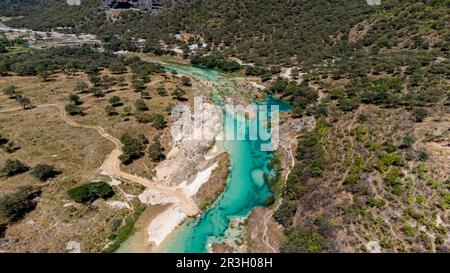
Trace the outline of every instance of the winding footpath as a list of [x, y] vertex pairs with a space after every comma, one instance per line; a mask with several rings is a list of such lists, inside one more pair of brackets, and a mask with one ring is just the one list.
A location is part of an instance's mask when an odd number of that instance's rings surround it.
[[[66, 113], [62, 104], [58, 103], [54, 103], [52, 104], [48, 104], [36, 105], [34, 109], [48, 107], [54, 107], [58, 108], [62, 119], [71, 126], [75, 127], [95, 130], [104, 138], [112, 142], [115, 146], [114, 150], [109, 154], [99, 169], [102, 171], [129, 182], [140, 184], [163, 196], [169, 197], [179, 201], [175, 202], [184, 213], [189, 216], [196, 216], [201, 212], [193, 199], [181, 189], [173, 188], [157, 184], [145, 178], [123, 172], [120, 167], [121, 163], [119, 159], [120, 155], [122, 155], [122, 143], [115, 137], [107, 133], [105, 129], [99, 126], [85, 125], [76, 122], [69, 118]], [[2, 110], [1, 109], [0, 113], [5, 113], [21, 110], [24, 108], [18, 107]]]

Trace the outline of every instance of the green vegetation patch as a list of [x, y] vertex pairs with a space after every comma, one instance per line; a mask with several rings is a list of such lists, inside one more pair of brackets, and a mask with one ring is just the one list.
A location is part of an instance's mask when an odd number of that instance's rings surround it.
[[88, 183], [71, 189], [67, 191], [69, 198], [79, 203], [87, 204], [91, 204], [99, 198], [107, 199], [111, 197], [115, 194], [111, 186], [104, 182], [94, 182]]

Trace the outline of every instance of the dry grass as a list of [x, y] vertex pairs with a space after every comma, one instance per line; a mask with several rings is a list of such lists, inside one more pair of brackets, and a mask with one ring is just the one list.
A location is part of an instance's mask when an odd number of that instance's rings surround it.
[[[67, 196], [67, 190], [82, 183], [101, 179], [107, 181], [111, 179], [99, 174], [98, 169], [107, 155], [113, 150], [114, 144], [99, 136], [97, 131], [88, 129], [71, 127], [61, 119], [59, 109], [55, 106], [33, 108], [32, 110], [19, 110], [0, 114], [0, 133], [16, 143], [21, 148], [11, 155], [0, 149], [0, 167], [8, 159], [18, 159], [30, 166], [40, 163], [55, 165], [62, 173], [47, 183], [40, 182], [27, 173], [11, 177], [0, 177], [0, 193], [10, 192], [23, 185], [42, 186], [42, 192], [36, 209], [19, 222], [10, 226], [7, 231], [7, 238], [12, 242], [4, 247], [3, 251], [64, 252], [69, 241], [80, 241], [82, 251], [91, 252], [101, 251], [110, 241], [106, 238], [113, 233], [111, 222], [115, 218], [123, 222], [133, 212], [123, 208], [112, 208], [103, 200], [97, 200], [91, 208], [70, 202]], [[121, 115], [126, 105], [133, 108], [134, 101], [141, 96], [127, 86], [123, 88], [115, 87], [104, 98], [96, 98], [90, 95], [83, 97], [81, 106], [86, 115], [82, 116], [72, 117], [76, 122], [104, 127], [108, 132], [117, 137], [126, 132], [133, 134], [143, 133], [148, 139], [152, 140], [162, 134], [164, 138], [163, 143], [168, 143], [168, 128], [164, 134], [149, 124], [140, 124], [134, 118], [120, 115], [108, 117], [105, 111], [109, 98], [117, 94], [122, 100], [123, 106], [116, 108]], [[9, 85], [14, 85], [36, 105], [57, 103], [63, 105], [68, 103], [68, 96], [72, 94], [77, 80], [87, 81], [87, 76], [81, 73], [69, 77], [60, 73], [53, 76], [50, 81], [44, 82], [35, 77], [25, 77], [13, 76], [0, 78], [0, 90]], [[145, 100], [149, 108], [148, 114], [163, 113], [169, 122], [169, 116], [165, 109], [177, 102], [169, 94], [178, 86], [182, 87], [180, 79], [167, 75], [153, 76], [147, 88], [152, 99]], [[128, 166], [123, 167], [124, 171], [150, 177], [155, 166], [147, 155]], [[113, 199], [126, 202], [123, 192], [136, 195], [143, 190], [137, 185], [123, 184], [119, 186], [121, 190], [114, 186], [116, 193]], [[4, 94], [0, 93], [1, 110], [20, 107], [16, 101], [8, 99]], [[105, 70], [100, 74], [115, 77], [123, 76], [130, 86], [131, 74], [114, 75]], [[163, 84], [169, 95], [163, 97], [157, 94], [156, 89]], [[192, 88], [183, 87], [187, 92], [186, 97], [192, 97]]]

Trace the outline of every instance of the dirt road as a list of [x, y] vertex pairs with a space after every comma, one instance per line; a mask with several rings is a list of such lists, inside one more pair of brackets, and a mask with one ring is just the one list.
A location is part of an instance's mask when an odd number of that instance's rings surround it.
[[[175, 198], [179, 202], [176, 202], [180, 209], [189, 216], [194, 216], [200, 213], [200, 210], [194, 200], [186, 194], [183, 190], [169, 187], [157, 184], [145, 178], [123, 172], [120, 167], [121, 163], [119, 158], [122, 153], [122, 143], [115, 137], [107, 133], [105, 129], [99, 126], [95, 126], [79, 124], [68, 117], [62, 104], [55, 103], [53, 104], [48, 104], [36, 105], [36, 108], [51, 107], [55, 107], [59, 110], [61, 118], [68, 124], [75, 127], [90, 129], [96, 130], [102, 137], [109, 140], [115, 145], [115, 149], [110, 153], [101, 166], [100, 170], [107, 172], [107, 173], [130, 182], [140, 184], [164, 196]], [[24, 108], [18, 107], [14, 108], [6, 109], [0, 111], [0, 113], [4, 113], [22, 110]]]

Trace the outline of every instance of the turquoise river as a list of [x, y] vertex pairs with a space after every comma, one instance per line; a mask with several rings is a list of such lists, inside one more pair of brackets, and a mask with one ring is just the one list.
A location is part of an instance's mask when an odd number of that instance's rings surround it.
[[[225, 190], [216, 201], [205, 210], [199, 218], [189, 219], [170, 235], [158, 251], [163, 252], [171, 252], [194, 253], [206, 252], [209, 243], [219, 243], [226, 239], [226, 232], [229, 226], [231, 219], [246, 216], [256, 207], [265, 205], [268, 199], [272, 194], [269, 189], [267, 180], [272, 174], [268, 167], [271, 159], [274, 155], [274, 152], [261, 151], [261, 144], [266, 143], [261, 140], [248, 140], [248, 128], [251, 123], [255, 123], [259, 126], [264, 126], [263, 121], [260, 117], [265, 115], [269, 120], [271, 116], [270, 106], [275, 104], [279, 106], [280, 111], [289, 111], [289, 105], [271, 97], [267, 97], [264, 101], [252, 103], [266, 105], [269, 111], [258, 114], [258, 118], [248, 120], [238, 115], [235, 119], [234, 126], [246, 126], [246, 140], [226, 140], [224, 145], [230, 159], [230, 172]], [[216, 88], [233, 89], [232, 81], [214, 70], [200, 68], [187, 65], [171, 65], [165, 67], [166, 71], [176, 69], [177, 73], [184, 74], [212, 82]], [[227, 122], [227, 127], [234, 123]], [[219, 99], [215, 99], [218, 104]], [[227, 130], [231, 128], [223, 128]]]

